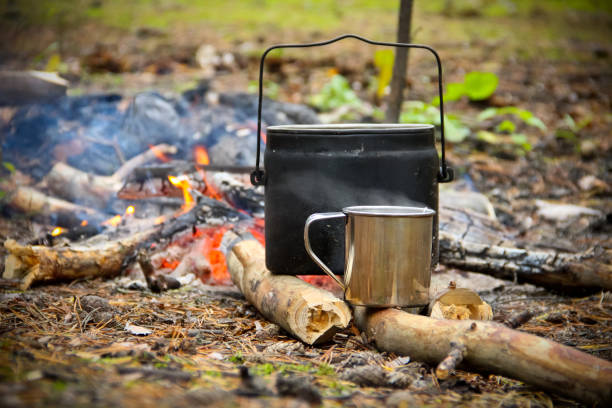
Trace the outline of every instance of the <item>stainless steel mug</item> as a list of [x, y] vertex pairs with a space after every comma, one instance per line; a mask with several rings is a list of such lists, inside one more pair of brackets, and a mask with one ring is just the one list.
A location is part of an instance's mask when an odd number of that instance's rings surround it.
[[[354, 305], [377, 307], [411, 307], [424, 306], [429, 303], [429, 290], [431, 275], [433, 218], [435, 211], [426, 207], [384, 206], [353, 206], [344, 208], [340, 212], [318, 213], [310, 215], [304, 225], [304, 239], [306, 251], [318, 266], [344, 289], [345, 300]], [[344, 281], [340, 280], [311, 249], [309, 234], [310, 225], [317, 221], [345, 217], [345, 256]]]

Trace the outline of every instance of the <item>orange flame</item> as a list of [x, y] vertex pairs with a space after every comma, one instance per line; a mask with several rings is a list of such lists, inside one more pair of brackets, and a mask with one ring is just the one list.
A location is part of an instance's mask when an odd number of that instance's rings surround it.
[[115, 227], [119, 225], [121, 223], [122, 217], [119, 215], [117, 215], [101, 223], [101, 225], [107, 226], [111, 226]]
[[51, 236], [55, 237], [66, 232], [66, 230], [60, 227], [56, 227], [52, 230], [51, 235]]
[[84, 227], [88, 225], [88, 221], [86, 220], [81, 220], [83, 221], [79, 224], [83, 227]]
[[188, 179], [184, 174], [178, 177], [172, 176], [167, 176], [172, 185], [182, 190], [183, 193], [184, 203], [182, 207], [181, 206], [183, 214], [188, 211], [195, 206], [195, 201], [190, 191], [191, 190], [191, 186]]
[[170, 160], [160, 149], [153, 145], [149, 144], [148, 146], [156, 157], [161, 161], [165, 163], [165, 162], [169, 162]]
[[196, 146], [194, 149], [194, 157], [195, 161], [197, 164], [206, 166], [210, 164], [210, 161], [209, 156], [206, 149], [202, 146]]

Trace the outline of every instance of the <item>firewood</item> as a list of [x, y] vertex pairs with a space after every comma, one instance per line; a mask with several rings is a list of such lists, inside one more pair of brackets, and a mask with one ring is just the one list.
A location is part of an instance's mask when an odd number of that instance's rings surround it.
[[[218, 217], [219, 210], [210, 205], [205, 204], [195, 207], [190, 211], [175, 218], [171, 218], [167, 221], [155, 227], [131, 234], [125, 237], [111, 240], [108, 236], [99, 235], [77, 244], [51, 247], [39, 245], [22, 245], [11, 239], [7, 239], [4, 244], [8, 252], [5, 262], [3, 278], [8, 279], [22, 279], [22, 289], [28, 289], [32, 283], [59, 280], [71, 280], [87, 277], [110, 277], [119, 274], [125, 266], [135, 259], [138, 249], [148, 247], [154, 242], [171, 237], [175, 234], [186, 229], [205, 222], [208, 216]], [[228, 214], [225, 209], [221, 207], [221, 214]]]
[[317, 344], [330, 340], [337, 331], [346, 328], [351, 319], [351, 311], [345, 303], [328, 292], [313, 286], [294, 276], [280, 275], [272, 275], [265, 265], [265, 251], [262, 245], [253, 239], [248, 239], [235, 244], [229, 252], [227, 258], [228, 268], [233, 282], [241, 291], [249, 302], [257, 308], [266, 318], [282, 327], [289, 333], [307, 344]]
[[55, 216], [63, 221], [64, 226], [72, 226], [79, 225], [84, 218], [101, 221], [107, 218], [96, 210], [82, 205], [74, 204], [68, 201], [49, 196], [32, 187], [23, 186], [9, 189], [7, 203], [12, 208], [23, 213], [41, 217]]
[[[136, 168], [149, 161], [154, 160], [156, 156], [152, 148], [125, 162], [112, 176], [102, 176], [84, 172], [69, 165], [63, 162], [59, 162], [54, 165], [46, 176], [43, 184], [53, 193], [62, 198], [87, 205], [96, 208], [104, 208], [112, 196], [116, 194], [120, 189], [125, 178]], [[173, 146], [162, 144], [154, 147], [158, 151], [164, 153], [175, 153], [177, 149]]]
[[447, 207], [443, 207], [440, 211], [439, 243], [440, 247], [440, 263], [454, 268], [487, 274], [500, 278], [514, 279], [538, 285], [560, 289], [594, 288], [612, 289], [612, 251], [599, 248], [595, 248], [579, 253], [568, 253], [529, 248], [517, 248], [511, 232], [507, 230], [496, 221], [471, 211]]
[[132, 253], [138, 245], [156, 232], [158, 230], [153, 229], [134, 234], [124, 239], [105, 241], [88, 245], [75, 245], [59, 247], [50, 247], [39, 245], [21, 245], [12, 239], [7, 239], [4, 244], [9, 253], [6, 258], [3, 278], [8, 279], [22, 278], [21, 290], [27, 290], [33, 283], [60, 280], [71, 280], [88, 277], [108, 277], [117, 275], [123, 268], [126, 257]]
[[367, 309], [363, 307], [355, 307], [355, 323], [375, 344], [379, 350], [409, 356], [414, 360], [436, 364], [446, 361], [438, 367], [442, 378], [457, 365], [473, 370], [507, 376], [541, 388], [547, 391], [591, 404], [599, 403], [605, 406], [612, 402], [612, 363], [547, 339], [514, 330], [497, 323], [468, 320], [440, 320], [408, 313], [395, 309]]

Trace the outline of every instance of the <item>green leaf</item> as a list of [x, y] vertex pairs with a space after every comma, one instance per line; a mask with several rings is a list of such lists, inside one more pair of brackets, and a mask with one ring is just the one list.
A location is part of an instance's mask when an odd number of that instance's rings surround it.
[[384, 94], [385, 90], [391, 81], [394, 61], [394, 51], [386, 49], [388, 50], [376, 50], [374, 58], [374, 65], [378, 68], [377, 85], [377, 95], [380, 99]]
[[444, 95], [444, 99], [448, 101], [454, 101], [460, 99], [466, 92], [466, 88], [464, 83], [449, 83], [446, 87], [446, 92]]
[[537, 127], [539, 129], [543, 131], [546, 131], [547, 129], [546, 125], [538, 118], [534, 116], [533, 116], [528, 119], [524, 122], [531, 126]]
[[496, 144], [498, 143], [500, 139], [498, 135], [492, 132], [487, 131], [483, 130], [479, 130], [476, 134], [477, 139], [485, 142], [491, 144]]
[[490, 107], [481, 112], [477, 117], [477, 120], [481, 122], [491, 118], [497, 115], [498, 113], [498, 109], [493, 107]]
[[11, 173], [14, 173], [16, 170], [15, 166], [12, 163], [8, 162], [2, 162], [3, 166]]
[[322, 111], [329, 111], [345, 105], [359, 106], [363, 103], [351, 88], [347, 79], [340, 75], [334, 75], [329, 82], [325, 84], [319, 93], [310, 97], [308, 102]]
[[470, 132], [469, 128], [463, 125], [458, 119], [449, 118], [446, 114], [444, 119], [445, 123], [445, 137], [448, 142], [454, 143], [458, 143], [463, 141], [469, 136]]
[[494, 73], [474, 71], [465, 75], [464, 83], [465, 87], [465, 92], [471, 100], [484, 100], [489, 98], [495, 91], [499, 81], [498, 77]]
[[516, 129], [516, 125], [511, 121], [509, 120], [505, 120], [503, 121], [497, 125], [496, 130], [496, 131], [501, 133], [502, 132], [513, 133]]
[[518, 145], [523, 148], [523, 150], [527, 151], [531, 151], [532, 149], [532, 145], [530, 144], [526, 135], [521, 133], [516, 133], [518, 134], [512, 134], [511, 136], [511, 140], [512, 140], [514, 144]]

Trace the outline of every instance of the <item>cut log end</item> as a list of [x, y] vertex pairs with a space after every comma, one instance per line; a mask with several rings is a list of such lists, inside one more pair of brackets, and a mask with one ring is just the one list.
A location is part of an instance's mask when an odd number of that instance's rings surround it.
[[265, 267], [264, 250], [263, 246], [254, 240], [244, 240], [234, 245], [228, 256], [228, 267], [232, 280], [241, 291], [249, 302], [255, 306], [266, 318], [282, 327], [292, 335], [307, 344], [319, 344], [330, 340], [337, 331], [347, 327], [352, 317], [350, 309], [342, 300], [337, 298], [327, 291], [317, 288], [294, 276], [280, 275], [274, 275]]

